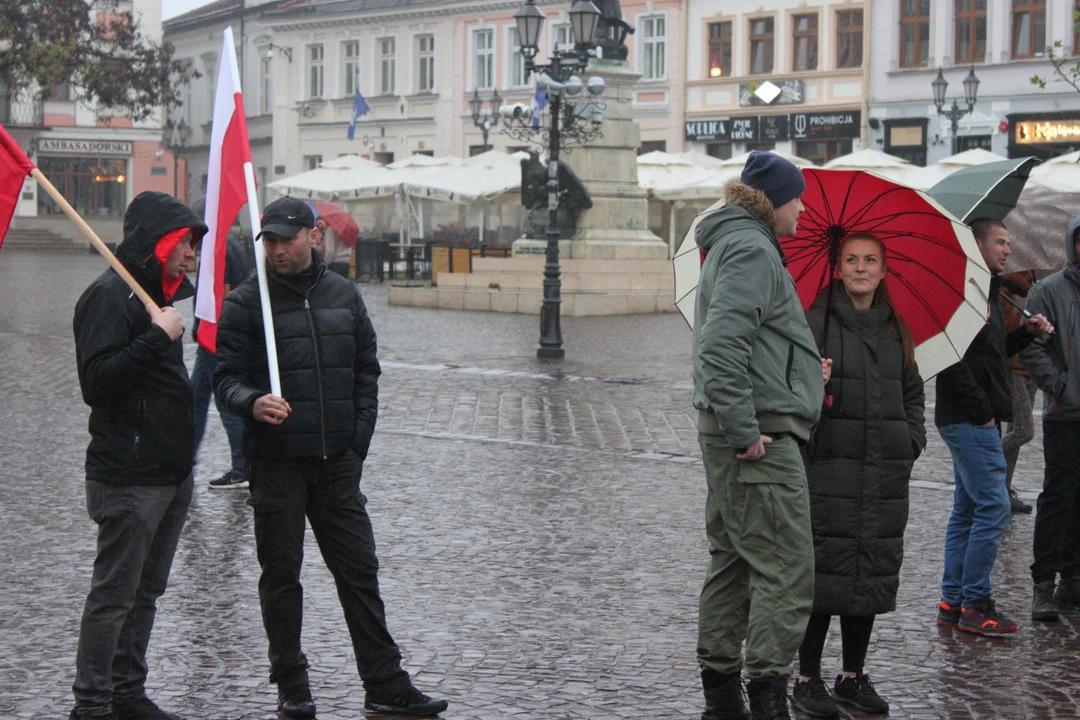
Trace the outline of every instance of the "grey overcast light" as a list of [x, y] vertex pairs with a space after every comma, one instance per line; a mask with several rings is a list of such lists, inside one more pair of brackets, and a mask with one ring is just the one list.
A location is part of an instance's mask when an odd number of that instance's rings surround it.
[[162, 19], [167, 20], [202, 6], [209, 4], [213, 0], [162, 0]]

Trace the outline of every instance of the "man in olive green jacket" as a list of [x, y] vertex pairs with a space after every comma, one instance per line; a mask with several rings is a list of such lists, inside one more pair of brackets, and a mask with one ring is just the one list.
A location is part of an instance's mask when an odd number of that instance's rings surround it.
[[[777, 238], [795, 235], [806, 185], [800, 170], [773, 153], [753, 152], [741, 177], [724, 186], [726, 206], [711, 213], [698, 224], [696, 239], [705, 254], [696, 303], [693, 348], [694, 406], [699, 410], [698, 429], [708, 485], [707, 522], [711, 562], [700, 600], [698, 655], [706, 701], [704, 720], [745, 719], [740, 676], [744, 665], [750, 681], [747, 687], [753, 719], [788, 718], [786, 690], [792, 659], [802, 639], [813, 603], [814, 561], [806, 478], [799, 446], [806, 443], [824, 402], [822, 377], [829, 367], [820, 357]], [[746, 640], [745, 663], [740, 646]]]

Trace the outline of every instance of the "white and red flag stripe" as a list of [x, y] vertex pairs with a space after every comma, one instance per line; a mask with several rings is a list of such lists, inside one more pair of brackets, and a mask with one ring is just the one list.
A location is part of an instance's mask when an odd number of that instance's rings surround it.
[[211, 352], [216, 352], [217, 321], [221, 312], [224, 290], [224, 271], [227, 235], [241, 208], [248, 200], [245, 166], [251, 167], [251, 155], [244, 108], [231, 26], [224, 31], [224, 43], [215, 96], [208, 167], [205, 218], [208, 230], [203, 240], [198, 275], [198, 290], [195, 303], [195, 315], [200, 319], [198, 342]]

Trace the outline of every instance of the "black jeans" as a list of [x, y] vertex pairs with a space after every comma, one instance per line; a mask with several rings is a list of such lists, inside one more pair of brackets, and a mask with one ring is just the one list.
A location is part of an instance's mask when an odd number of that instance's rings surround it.
[[1064, 578], [1080, 578], [1080, 463], [1080, 422], [1058, 421], [1043, 421], [1043, 441], [1045, 464], [1044, 485], [1037, 502], [1033, 547], [1034, 561], [1031, 568], [1033, 582], [1053, 581], [1057, 572]]
[[270, 682], [286, 679], [309, 666], [300, 643], [303, 611], [303, 590], [300, 580], [307, 517], [327, 566], [333, 576], [353, 644], [359, 674], [366, 689], [383, 689], [409, 682], [407, 673], [400, 667], [401, 654], [387, 628], [377, 579], [378, 563], [372, 526], [366, 510], [366, 500], [359, 487], [363, 463], [358, 454], [350, 450], [328, 460], [276, 461], [248, 461], [248, 471], [258, 559], [262, 569], [259, 592], [264, 625], [269, 642]]
[[147, 674], [146, 653], [156, 612], [156, 601], [165, 591], [173, 559], [192, 495], [193, 480], [190, 476], [179, 486], [126, 487], [87, 481], [86, 498], [88, 514], [98, 527], [97, 548], [90, 591], [87, 597], [81, 622], [73, 691], [79, 715], [107, 714], [112, 701], [130, 702], [142, 699]]
[[[840, 616], [842, 640], [843, 668], [845, 672], [862, 673], [875, 619], [873, 615], [864, 617]], [[799, 651], [800, 675], [804, 677], [820, 676], [822, 655], [832, 616], [820, 614], [812, 614], [808, 623], [806, 633]]]

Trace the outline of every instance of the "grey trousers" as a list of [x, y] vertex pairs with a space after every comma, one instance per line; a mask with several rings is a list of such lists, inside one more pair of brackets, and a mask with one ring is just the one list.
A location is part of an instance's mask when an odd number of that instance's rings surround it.
[[1011, 378], [1011, 390], [1013, 406], [1013, 422], [1008, 424], [1008, 431], [1001, 438], [1006, 461], [1006, 486], [1011, 489], [1013, 476], [1019, 453], [1021, 447], [1031, 441], [1035, 434], [1035, 427], [1033, 413], [1034, 402], [1037, 390], [1037, 386], [1034, 380], [1028, 376], [1013, 374]]
[[97, 550], [90, 589], [82, 616], [73, 690], [78, 716], [107, 715], [113, 701], [128, 703], [141, 699], [145, 694], [144, 684], [147, 676], [146, 653], [156, 612], [156, 601], [165, 591], [173, 559], [192, 495], [193, 481], [191, 475], [178, 486], [114, 486], [92, 481], [86, 483], [87, 511], [98, 527]]

